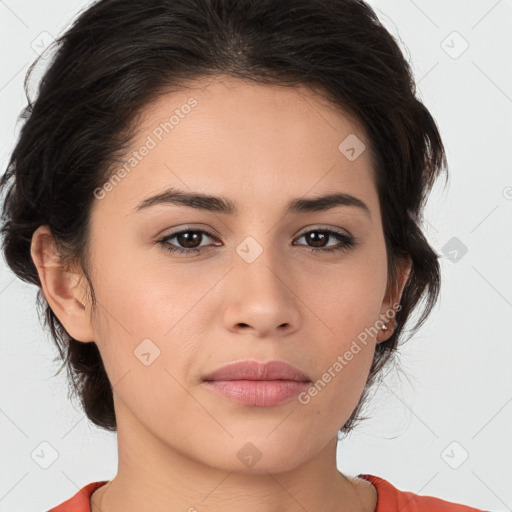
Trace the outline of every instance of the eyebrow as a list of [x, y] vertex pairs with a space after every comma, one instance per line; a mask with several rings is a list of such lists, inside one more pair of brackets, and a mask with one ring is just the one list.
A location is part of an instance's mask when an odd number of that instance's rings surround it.
[[[179, 190], [175, 188], [169, 188], [161, 193], [147, 198], [141, 201], [133, 210], [138, 212], [156, 205], [165, 204], [169, 204], [185, 206], [205, 211], [229, 215], [237, 215], [239, 212], [237, 206], [231, 199], [224, 197], [210, 195], [198, 192], [187, 192]], [[360, 199], [352, 195], [345, 193], [332, 193], [311, 198], [299, 198], [291, 200], [286, 206], [285, 214], [296, 214], [326, 211], [340, 206], [360, 208], [371, 220], [371, 213], [369, 207]]]

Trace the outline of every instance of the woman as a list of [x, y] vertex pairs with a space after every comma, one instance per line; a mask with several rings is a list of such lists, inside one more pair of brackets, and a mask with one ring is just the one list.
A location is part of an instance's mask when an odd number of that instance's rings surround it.
[[0, 186], [7, 191], [4, 204], [4, 253], [9, 266], [21, 278], [40, 287], [38, 301], [87, 416], [96, 426], [117, 432], [119, 464], [115, 479], [90, 483], [52, 511], [128, 512], [138, 510], [355, 511], [420, 510], [473, 511], [477, 509], [400, 490], [376, 475], [344, 476], [336, 467], [337, 433], [348, 434], [356, 425], [369, 390], [391, 360], [411, 313], [422, 307], [415, 329], [424, 322], [436, 301], [441, 281], [437, 256], [421, 233], [420, 222], [427, 195], [446, 164], [444, 149], [434, 118], [416, 97], [411, 71], [399, 48], [366, 3], [353, 0], [102, 0], [90, 7], [58, 41], [59, 51], [40, 85], [38, 99], [24, 112], [27, 119]]

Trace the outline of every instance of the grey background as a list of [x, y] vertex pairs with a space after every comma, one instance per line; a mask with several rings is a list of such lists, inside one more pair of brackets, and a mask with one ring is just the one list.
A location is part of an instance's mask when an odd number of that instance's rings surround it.
[[[447, 148], [451, 177], [446, 189], [439, 183], [431, 197], [427, 212], [426, 234], [436, 250], [442, 254], [443, 287], [440, 301], [425, 326], [402, 348], [401, 372], [391, 372], [368, 406], [372, 418], [339, 444], [338, 468], [347, 474], [368, 473], [389, 479], [397, 488], [495, 511], [512, 510], [512, 437], [510, 431], [512, 416], [511, 336], [512, 300], [512, 176], [510, 149], [512, 142], [512, 0], [449, 1], [375, 0], [369, 2], [392, 34], [399, 38], [415, 73], [420, 96], [437, 121]], [[68, 398], [65, 372], [54, 377], [58, 365], [52, 362], [56, 352], [47, 334], [43, 333], [35, 308], [36, 289], [19, 281], [1, 260], [0, 264], [0, 511], [43, 511], [64, 501], [89, 482], [113, 478], [117, 467], [116, 437], [93, 426]], [[25, 100], [22, 83], [29, 65], [47, 42], [61, 33], [81, 9], [90, 3], [65, 0], [0, 0], [1, 67], [0, 72], [0, 172], [4, 171], [20, 125], [16, 120]]]

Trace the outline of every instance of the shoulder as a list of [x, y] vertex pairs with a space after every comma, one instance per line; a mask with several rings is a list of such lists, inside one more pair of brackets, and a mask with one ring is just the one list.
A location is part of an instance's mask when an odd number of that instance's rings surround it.
[[72, 497], [51, 509], [47, 512], [90, 512], [91, 508], [90, 503], [90, 499], [93, 492], [100, 487], [109, 482], [107, 481], [98, 481], [87, 484], [83, 487], [74, 495]]
[[421, 496], [412, 492], [402, 491], [383, 478], [374, 475], [364, 474], [359, 474], [358, 477], [371, 483], [375, 487], [378, 497], [377, 502], [377, 506], [374, 512], [386, 512], [390, 510], [400, 510], [403, 512], [484, 512], [480, 510], [466, 505], [446, 501], [442, 499], [430, 496]]

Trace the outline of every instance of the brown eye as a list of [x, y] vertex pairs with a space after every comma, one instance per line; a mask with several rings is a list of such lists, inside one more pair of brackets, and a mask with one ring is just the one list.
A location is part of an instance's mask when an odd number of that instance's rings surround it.
[[[198, 230], [186, 229], [168, 235], [159, 241], [167, 251], [172, 252], [178, 251], [180, 253], [197, 253], [207, 246], [202, 246], [198, 245], [203, 241], [205, 235], [213, 239], [213, 235], [203, 230]], [[168, 242], [173, 239], [176, 239], [176, 242], [181, 246], [177, 246], [173, 243]]]
[[[213, 245], [220, 245], [220, 243], [209, 245], [200, 245], [205, 236], [214, 239], [215, 237], [210, 233], [204, 230], [185, 229], [173, 233], [162, 238], [159, 242], [168, 252], [189, 253], [199, 253], [205, 250], [213, 249]], [[315, 229], [305, 233], [298, 238], [304, 238], [312, 251], [331, 252], [348, 250], [353, 247], [358, 243], [355, 237], [336, 231], [325, 229]], [[328, 246], [330, 239], [336, 239], [338, 244], [331, 247]], [[169, 242], [175, 238], [175, 242], [171, 243]]]
[[[298, 238], [305, 238], [308, 244], [312, 244], [311, 251], [329, 252], [348, 250], [357, 244], [355, 237], [346, 234], [331, 230], [323, 229], [317, 229], [306, 232]], [[327, 244], [330, 238], [336, 238], [341, 244], [332, 247], [328, 247]]]

